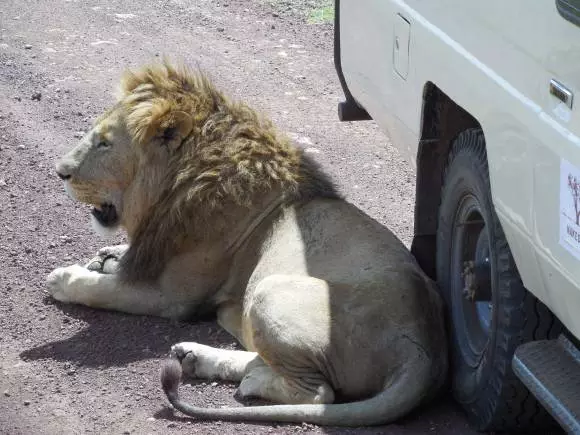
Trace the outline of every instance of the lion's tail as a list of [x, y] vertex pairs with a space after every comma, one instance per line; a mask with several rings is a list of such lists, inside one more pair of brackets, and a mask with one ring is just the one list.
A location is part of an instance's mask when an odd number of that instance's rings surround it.
[[337, 426], [364, 426], [386, 424], [394, 421], [403, 416], [420, 404], [434, 386], [431, 364], [426, 358], [417, 358], [416, 362], [406, 363], [404, 369], [382, 392], [371, 398], [362, 401], [339, 404], [320, 405], [316, 404], [282, 405], [273, 405], [226, 408], [204, 408], [192, 406], [179, 399], [178, 389], [182, 373], [181, 365], [176, 359], [169, 359], [162, 368], [161, 379], [164, 392], [172, 405], [184, 414], [203, 420], [242, 421], [259, 421], [315, 424]]

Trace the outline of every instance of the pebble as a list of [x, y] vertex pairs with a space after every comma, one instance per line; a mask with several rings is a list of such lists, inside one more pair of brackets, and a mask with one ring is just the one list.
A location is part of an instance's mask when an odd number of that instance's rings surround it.
[[79, 132], [74, 133], [74, 137], [77, 138], [81, 138], [83, 137], [85, 133], [81, 131], [77, 131]]
[[31, 404], [30, 400], [26, 400], [22, 403], [26, 406], [29, 406]]
[[3, 392], [5, 393], [3, 393], [5, 397], [10, 397], [11, 395], [9, 391], [7, 390], [5, 391]]
[[39, 92], [36, 92], [32, 94], [31, 99], [34, 101], [40, 101], [42, 96], [43, 95]]
[[168, 429], [169, 428], [173, 428], [176, 427], [176, 423], [175, 422], [171, 422], [167, 424]]
[[4, 179], [0, 179], [0, 187], [5, 187], [7, 184], [5, 180]]
[[32, 49], [32, 45], [31, 44], [27, 44], [23, 47], [26, 49]]

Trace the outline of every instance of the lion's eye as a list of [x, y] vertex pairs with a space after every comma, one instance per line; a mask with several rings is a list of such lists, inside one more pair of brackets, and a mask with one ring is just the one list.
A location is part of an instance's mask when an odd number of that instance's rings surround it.
[[97, 147], [100, 148], [107, 148], [111, 145], [107, 142], [105, 141], [101, 141], [97, 143]]

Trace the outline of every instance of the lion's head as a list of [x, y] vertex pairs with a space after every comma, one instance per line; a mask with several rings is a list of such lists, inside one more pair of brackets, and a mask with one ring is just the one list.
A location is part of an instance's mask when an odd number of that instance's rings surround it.
[[260, 116], [246, 105], [226, 99], [202, 73], [184, 68], [176, 69], [166, 62], [161, 65], [146, 66], [135, 72], [128, 71], [123, 75], [117, 102], [98, 119], [76, 147], [57, 163], [57, 171], [71, 197], [94, 207], [92, 214], [98, 226], [110, 229], [125, 228], [131, 241], [129, 250], [122, 259], [121, 272], [129, 279], [151, 278], [157, 276], [165, 263], [188, 241], [222, 237], [239, 217], [261, 207], [265, 192], [292, 201], [310, 196], [336, 196], [332, 183], [317, 171], [316, 165], [278, 133], [270, 121]]
[[93, 206], [92, 217], [99, 228], [113, 229], [122, 226], [132, 232], [147, 208], [157, 201], [171, 160], [183, 153], [178, 150], [200, 121], [207, 116], [222, 99], [216, 91], [208, 99], [209, 84], [203, 76], [177, 71], [168, 65], [145, 68], [137, 73], [126, 72], [122, 79], [118, 101], [97, 119], [90, 130], [71, 151], [58, 162], [56, 168], [59, 177], [64, 180], [66, 191], [75, 199]]
[[57, 172], [60, 178], [64, 180], [66, 190], [70, 196], [77, 200], [94, 206], [92, 215], [96, 223], [102, 227], [109, 228], [115, 228], [121, 224], [127, 190], [134, 180], [138, 159], [136, 150], [132, 143], [132, 138], [126, 126], [126, 114], [121, 106], [117, 105], [102, 116], [76, 146], [57, 163]]

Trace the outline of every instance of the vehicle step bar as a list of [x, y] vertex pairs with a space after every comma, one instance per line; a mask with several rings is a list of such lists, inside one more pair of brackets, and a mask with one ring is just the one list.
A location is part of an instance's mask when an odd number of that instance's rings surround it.
[[580, 350], [562, 334], [558, 339], [534, 341], [523, 344], [516, 349], [512, 362], [512, 366], [515, 373], [542, 405], [567, 432], [573, 434], [580, 434]]

